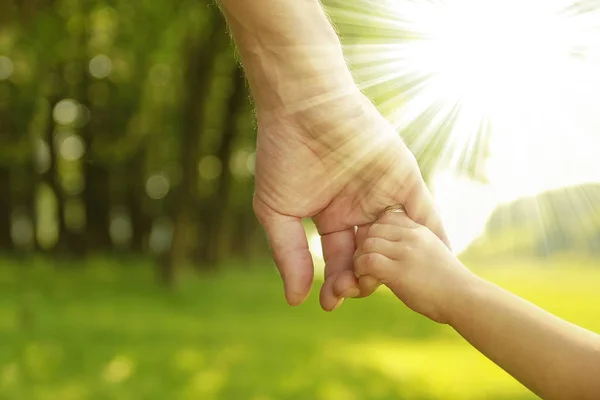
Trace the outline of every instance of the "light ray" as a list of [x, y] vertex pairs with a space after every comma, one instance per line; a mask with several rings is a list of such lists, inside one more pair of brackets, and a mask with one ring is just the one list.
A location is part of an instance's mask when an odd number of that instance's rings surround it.
[[[499, 204], [553, 189], [600, 181], [600, 157], [595, 156], [600, 146], [600, 0], [419, 0], [359, 0], [351, 2], [330, 0], [324, 2], [343, 39], [346, 54], [361, 88], [377, 105], [403, 137], [420, 162], [425, 174], [434, 184], [441, 171], [482, 179], [490, 183], [479, 188], [479, 198], [494, 198], [493, 203]], [[540, 213], [539, 227], [544, 230], [544, 213], [553, 207], [565, 209], [565, 205], [541, 205], [535, 200], [529, 202], [530, 213]], [[451, 197], [443, 190], [435, 190], [440, 203]], [[471, 231], [458, 240], [466, 245], [476, 235]], [[578, 210], [570, 210], [573, 219], [583, 219]], [[462, 205], [445, 204], [442, 208], [458, 210]], [[474, 208], [480, 202], [475, 195], [470, 200]], [[581, 206], [575, 198], [571, 198], [571, 206]]]

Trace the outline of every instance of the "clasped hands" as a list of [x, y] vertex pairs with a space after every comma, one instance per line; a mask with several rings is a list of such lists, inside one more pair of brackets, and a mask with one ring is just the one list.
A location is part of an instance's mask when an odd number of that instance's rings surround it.
[[403, 215], [386, 213], [384, 219], [398, 226], [413, 224], [426, 230], [441, 243], [449, 244], [438, 211], [424, 182], [415, 158], [391, 126], [366, 97], [358, 91], [351, 91], [339, 96], [331, 95], [330, 100], [321, 102], [317, 106], [257, 108], [258, 122], [256, 189], [254, 200], [255, 213], [266, 231], [276, 264], [283, 278], [286, 299], [290, 305], [299, 305], [306, 299], [312, 286], [314, 269], [306, 235], [301, 222], [303, 218], [312, 218], [321, 236], [325, 268], [325, 280], [320, 293], [321, 306], [328, 311], [336, 309], [345, 299], [370, 296], [382, 282], [382, 276], [358, 273], [360, 254], [383, 210], [394, 205], [402, 205], [405, 211]]

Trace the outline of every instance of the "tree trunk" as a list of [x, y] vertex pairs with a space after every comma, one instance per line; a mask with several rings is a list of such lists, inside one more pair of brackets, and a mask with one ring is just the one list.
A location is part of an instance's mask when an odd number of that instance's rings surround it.
[[129, 167], [126, 172], [128, 181], [126, 197], [127, 205], [130, 215], [132, 227], [131, 251], [142, 254], [147, 249], [147, 238], [150, 232], [152, 221], [144, 209], [144, 154], [143, 150], [139, 150], [137, 154], [129, 161]]
[[[53, 250], [59, 253], [70, 253], [72, 241], [70, 240], [68, 231], [66, 227], [65, 214], [65, 197], [61, 186], [58, 169], [58, 157], [54, 143], [54, 123], [51, 112], [47, 118], [44, 130], [43, 140], [48, 147], [49, 155], [49, 164], [48, 168], [40, 177], [41, 182], [44, 183], [50, 187], [56, 199], [56, 205], [58, 226], [57, 233], [58, 236], [56, 244]], [[52, 110], [58, 101], [59, 96], [55, 95], [48, 99]]]
[[264, 230], [257, 220], [252, 209], [250, 207], [247, 209], [238, 210], [236, 221], [236, 228], [232, 233], [232, 237], [230, 243], [230, 253], [237, 259], [247, 262], [257, 259], [262, 260], [270, 256], [270, 252], [269, 247]]
[[213, 203], [211, 212], [207, 213], [207, 232], [209, 232], [205, 257], [205, 266], [210, 269], [215, 269], [219, 262], [223, 262], [223, 252], [226, 248], [229, 234], [227, 227], [231, 221], [227, 219], [231, 216], [229, 200], [232, 176], [228, 166], [232, 155], [234, 142], [237, 131], [237, 124], [240, 112], [245, 109], [248, 99], [248, 95], [243, 71], [238, 67], [234, 69], [232, 78], [233, 84], [227, 108], [224, 116], [225, 120], [223, 126], [222, 140], [216, 154], [223, 166]]
[[[11, 174], [14, 170], [10, 171], [15, 161], [8, 159], [4, 159], [0, 161], [0, 251], [8, 251], [13, 249], [13, 242], [11, 234], [12, 216], [12, 199], [14, 195], [14, 190], [13, 186], [14, 178]], [[18, 129], [15, 123], [15, 111], [16, 103], [15, 98], [16, 88], [14, 84], [6, 82], [0, 82], [0, 89], [4, 89], [10, 94], [7, 101], [0, 105], [0, 146], [5, 147], [10, 147], [12, 143], [19, 141]]]
[[192, 250], [190, 238], [197, 227], [196, 209], [198, 200], [197, 187], [199, 181], [198, 170], [198, 165], [200, 150], [200, 133], [205, 121], [206, 105], [209, 99], [209, 88], [215, 58], [220, 48], [219, 36], [223, 34], [223, 24], [221, 16], [215, 15], [214, 22], [210, 35], [203, 42], [190, 45], [189, 49], [186, 76], [188, 90], [184, 112], [184, 124], [186, 128], [181, 143], [181, 155], [182, 177], [181, 182], [175, 192], [173, 223], [173, 240], [166, 262], [162, 263], [162, 276], [172, 281], [165, 281], [166, 285], [172, 283], [175, 272], [166, 270], [175, 268], [190, 261]]
[[11, 212], [18, 212], [19, 216], [28, 218], [31, 224], [30, 239], [29, 245], [23, 241], [27, 238], [19, 237], [19, 244], [13, 240], [13, 246], [16, 250], [29, 252], [39, 250], [37, 239], [37, 227], [36, 223], [37, 219], [36, 210], [36, 192], [39, 179], [31, 161], [20, 165], [12, 171], [10, 186], [10, 190], [12, 193], [12, 208]]
[[86, 223], [85, 230], [85, 247], [88, 252], [98, 252], [110, 250], [111, 245], [111, 240], [109, 227], [110, 223], [110, 193], [109, 171], [96, 163], [88, 161], [85, 165], [84, 177], [86, 186], [83, 195], [85, 206]]
[[10, 170], [9, 166], [0, 165], [0, 252], [9, 251], [13, 249], [13, 244], [11, 234], [11, 199], [12, 193], [10, 183], [11, 183]]

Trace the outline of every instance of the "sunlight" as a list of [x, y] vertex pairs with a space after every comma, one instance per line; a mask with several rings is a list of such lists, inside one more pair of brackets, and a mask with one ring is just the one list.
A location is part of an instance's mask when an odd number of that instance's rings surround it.
[[325, 265], [323, 256], [323, 252], [321, 238], [315, 229], [310, 229], [308, 237], [309, 249], [312, 256], [314, 268], [315, 268], [315, 276], [322, 279], [324, 271]]
[[552, 4], [546, 0], [524, 2], [520, 0], [494, 1], [468, 0], [454, 0], [431, 5], [432, 9], [427, 18], [423, 14], [422, 25], [423, 31], [427, 33], [427, 44], [413, 47], [416, 67], [435, 76], [432, 87], [440, 97], [479, 106], [482, 111], [496, 111], [508, 103], [519, 102], [524, 91], [539, 95], [548, 90], [548, 80], [569, 69], [571, 61], [568, 57], [574, 39], [573, 28], [568, 24], [570, 20], [556, 13]]
[[314, 258], [318, 259], [322, 259], [323, 257], [321, 239], [320, 237], [316, 232], [309, 237], [309, 247], [310, 251]]
[[368, 26], [385, 33], [382, 37], [346, 44], [346, 52], [364, 91], [376, 102], [405, 139], [428, 175], [456, 250], [460, 251], [482, 232], [488, 217], [497, 205], [552, 189], [600, 181], [600, 158], [596, 155], [600, 146], [600, 3], [568, 0], [452, 0], [414, 2], [406, 0], [364, 0], [351, 8], [340, 3], [329, 6], [333, 19], [341, 21], [347, 28]]
[[450, 339], [440, 338], [427, 341], [404, 339], [387, 340], [383, 337], [356, 344], [332, 344], [329, 352], [346, 364], [361, 360], [355, 367], [379, 373], [397, 382], [422, 382], [408, 398], [444, 398], [479, 399], [482, 395], [473, 392], [473, 385], [479, 385], [485, 389], [486, 394], [509, 398], [518, 397], [523, 390], [521, 386], [478, 352], [471, 351], [466, 343]]

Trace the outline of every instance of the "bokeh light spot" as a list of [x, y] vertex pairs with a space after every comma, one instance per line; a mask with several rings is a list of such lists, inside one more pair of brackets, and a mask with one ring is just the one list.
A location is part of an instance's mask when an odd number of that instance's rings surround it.
[[167, 175], [161, 173], [151, 176], [146, 182], [146, 193], [151, 199], [158, 200], [163, 198], [167, 195], [170, 190], [171, 186], [170, 181]]
[[116, 208], [112, 213], [110, 224], [110, 235], [113, 242], [116, 245], [120, 247], [126, 247], [130, 242], [132, 238], [133, 234], [133, 228], [131, 219], [129, 213], [125, 209], [121, 208]]
[[234, 177], [239, 179], [243, 179], [248, 177], [254, 173], [254, 169], [255, 157], [254, 153], [246, 149], [241, 149], [234, 152], [229, 162], [229, 168]]
[[54, 108], [53, 112], [53, 116], [56, 123], [60, 125], [70, 125], [76, 122], [79, 114], [79, 104], [75, 100], [69, 99], [64, 99], [57, 103]]
[[76, 135], [70, 135], [64, 139], [60, 145], [60, 153], [63, 158], [68, 161], [75, 161], [81, 158], [85, 153], [85, 145], [83, 141], [80, 136]]
[[203, 157], [199, 164], [198, 169], [201, 178], [205, 180], [213, 180], [217, 178], [221, 175], [222, 169], [221, 161], [217, 157], [213, 155], [208, 155]]
[[159, 218], [154, 220], [151, 231], [149, 243], [150, 248], [153, 253], [158, 255], [163, 254], [169, 250], [171, 246], [173, 233], [173, 224], [171, 220], [167, 218]]
[[91, 59], [89, 64], [89, 68], [90, 74], [94, 77], [98, 79], [103, 79], [109, 76], [112, 70], [112, 62], [110, 58], [106, 55], [100, 54]]
[[246, 162], [246, 168], [248, 172], [252, 175], [254, 175], [255, 171], [256, 157], [256, 153], [253, 153], [249, 155]]
[[22, 211], [15, 211], [12, 216], [11, 233], [11, 237], [14, 243], [17, 248], [28, 248], [33, 245], [34, 237], [34, 227], [32, 219], [26, 212]]

